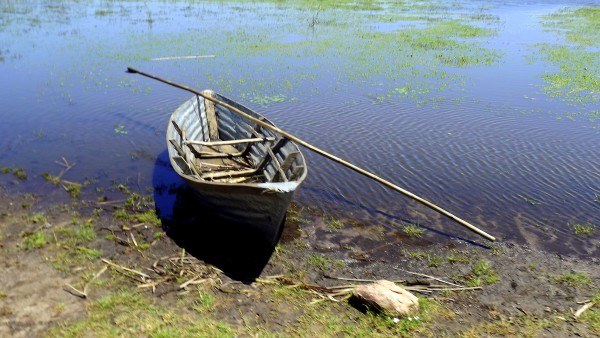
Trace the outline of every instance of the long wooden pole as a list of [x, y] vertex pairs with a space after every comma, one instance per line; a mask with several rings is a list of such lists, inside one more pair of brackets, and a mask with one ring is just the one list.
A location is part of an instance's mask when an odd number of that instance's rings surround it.
[[235, 107], [203, 93], [190, 87], [175, 83], [171, 81], [128, 67], [126, 72], [139, 74], [187, 91], [191, 92], [208, 100], [225, 107], [254, 122], [265, 128], [269, 129], [289, 139], [318, 154], [328, 158], [353, 170], [382, 184], [411, 198], [432, 209], [448, 217], [476, 233], [491, 241], [495, 241], [495, 237], [483, 231], [464, 220], [434, 204], [394, 184], [370, 172], [310, 144], [287, 132], [249, 115]]

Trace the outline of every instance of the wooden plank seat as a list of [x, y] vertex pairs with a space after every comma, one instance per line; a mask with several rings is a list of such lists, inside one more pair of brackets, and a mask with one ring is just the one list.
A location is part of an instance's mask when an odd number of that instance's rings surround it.
[[[290, 179], [286, 173], [299, 153], [293, 153], [281, 164], [275, 154], [288, 140], [284, 138], [267, 137], [259, 133], [259, 128], [253, 128], [249, 131], [255, 137], [236, 140], [198, 141], [186, 139], [185, 129], [176, 124], [173, 120], [173, 125], [181, 138], [180, 143], [174, 139], [168, 140], [189, 168], [190, 173], [204, 180], [231, 182], [240, 182], [250, 178], [263, 170], [266, 165], [271, 163], [276, 171], [270, 181], [282, 181], [286, 182]], [[244, 155], [249, 151], [251, 143], [271, 143], [265, 146], [266, 151], [264, 156], [254, 167]], [[249, 145], [240, 151], [233, 146], [244, 143]], [[189, 157], [182, 147], [187, 147], [193, 155], [193, 159]]]
[[230, 145], [246, 143], [252, 143], [272, 141], [276, 139], [273, 137], [263, 137], [261, 138], [242, 139], [236, 140], [228, 140], [222, 141], [224, 140], [212, 141], [200, 141], [188, 140], [184, 141], [184, 144], [188, 144], [208, 146], [213, 146]]

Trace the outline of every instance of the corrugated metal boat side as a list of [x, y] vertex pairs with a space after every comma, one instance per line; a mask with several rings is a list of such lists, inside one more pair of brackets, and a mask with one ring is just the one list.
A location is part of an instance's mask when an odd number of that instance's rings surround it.
[[293, 197], [294, 190], [286, 191], [277, 191], [248, 184], [241, 185], [221, 184], [217, 184], [210, 182], [201, 182], [183, 177], [199, 197], [199, 202], [213, 210], [223, 218], [237, 223], [244, 224], [254, 227], [264, 233], [266, 238], [274, 245], [278, 239], [288, 207]]

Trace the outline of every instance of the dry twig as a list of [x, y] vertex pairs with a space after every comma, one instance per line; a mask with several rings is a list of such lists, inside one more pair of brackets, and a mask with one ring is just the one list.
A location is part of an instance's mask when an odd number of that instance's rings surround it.
[[64, 290], [75, 296], [85, 299], [88, 297], [87, 289], [92, 282], [100, 276], [108, 269], [105, 265], [103, 268], [86, 283], [82, 291], [67, 283], [64, 285], [69, 288]]
[[581, 316], [582, 314], [596, 304], [593, 302], [588, 302], [580, 307], [574, 314], [574, 317], [577, 318]]
[[142, 272], [125, 267], [116, 264], [108, 260], [103, 258], [102, 261], [120, 271], [122, 270], [125, 271], [133, 273], [141, 277], [142, 281], [142, 282], [146, 282], [146, 279], [150, 279], [152, 278], [148, 275]]

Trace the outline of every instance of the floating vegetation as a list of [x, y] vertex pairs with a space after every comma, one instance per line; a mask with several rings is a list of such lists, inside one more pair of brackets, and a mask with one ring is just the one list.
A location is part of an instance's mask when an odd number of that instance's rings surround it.
[[14, 168], [13, 171], [12, 170], [14, 176], [20, 180], [26, 180], [27, 178], [27, 174], [25, 170], [26, 169], [20, 168]]
[[590, 223], [575, 223], [573, 222], [568, 224], [568, 226], [576, 236], [584, 237], [592, 235], [596, 230], [596, 226]]
[[60, 182], [60, 178], [57, 176], [55, 176], [47, 172], [45, 172], [41, 174], [41, 175], [43, 179], [55, 185], [58, 185]]
[[67, 191], [72, 198], [77, 198], [79, 197], [81, 193], [81, 189], [83, 185], [80, 183], [75, 182], [71, 182], [63, 180], [62, 183], [63, 188]]
[[22, 168], [18, 168], [2, 167], [0, 170], [1, 173], [6, 174], [12, 173], [17, 179], [22, 180], [27, 180], [27, 172]]
[[94, 15], [99, 16], [105, 16], [114, 14], [115, 12], [111, 10], [99, 9], [97, 9], [94, 13]]
[[524, 196], [523, 195], [523, 200], [531, 205], [537, 205], [541, 204], [541, 202], [532, 198], [531, 198]]
[[285, 95], [279, 94], [279, 95], [257, 97], [255, 97], [250, 100], [252, 102], [258, 104], [262, 106], [267, 106], [274, 103], [278, 103], [285, 102], [287, 97]]
[[600, 101], [600, 52], [598, 48], [600, 44], [600, 31], [598, 27], [600, 23], [600, 8], [594, 7], [585, 7], [581, 8], [566, 8], [549, 15], [542, 17], [544, 26], [564, 38], [564, 43], [560, 44], [545, 43], [536, 45], [539, 55], [559, 68], [559, 72], [543, 74], [544, 79], [548, 84], [543, 88], [548, 95], [567, 101], [578, 103], [594, 103]]
[[600, 22], [600, 8], [596, 7], [582, 7], [580, 8], [564, 8], [552, 14], [543, 17], [543, 22], [546, 27], [564, 36], [566, 42], [578, 45], [582, 47], [589, 46], [600, 46], [600, 31], [597, 26]]
[[117, 187], [117, 189], [125, 194], [131, 194], [131, 192], [125, 185], [121, 184], [120, 183]]
[[118, 135], [127, 135], [127, 130], [125, 130], [125, 126], [123, 125], [121, 125], [115, 124], [114, 133]]

